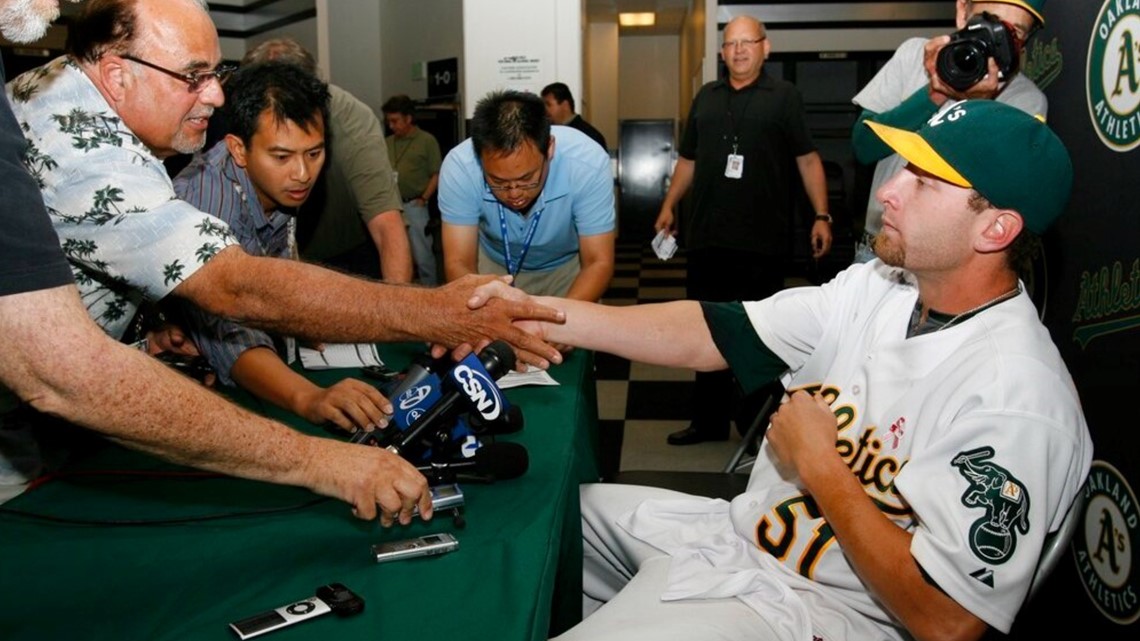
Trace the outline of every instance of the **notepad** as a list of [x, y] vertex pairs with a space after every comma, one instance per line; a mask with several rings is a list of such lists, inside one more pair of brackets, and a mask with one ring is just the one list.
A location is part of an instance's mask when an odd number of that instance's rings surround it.
[[674, 236], [666, 232], [663, 228], [651, 241], [651, 245], [660, 260], [669, 260], [674, 254], [677, 248], [677, 243]]
[[305, 369], [316, 370], [373, 366], [379, 366], [383, 364], [374, 344], [325, 344], [322, 351], [301, 346], [298, 351], [303, 365]]
[[551, 377], [547, 371], [528, 365], [526, 372], [520, 372], [513, 370], [498, 379], [496, 383], [500, 389], [506, 389], [514, 387], [533, 385], [545, 386], [560, 385], [557, 381]]

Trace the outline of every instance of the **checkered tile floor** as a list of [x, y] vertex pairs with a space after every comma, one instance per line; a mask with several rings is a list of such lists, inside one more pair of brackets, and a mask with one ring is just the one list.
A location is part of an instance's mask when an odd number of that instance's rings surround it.
[[[734, 433], [728, 441], [679, 447], [666, 445], [666, 435], [688, 425], [692, 408], [693, 375], [692, 371], [644, 365], [599, 352], [595, 359], [603, 449], [613, 458], [620, 449], [620, 461], [602, 461], [611, 470], [680, 470], [717, 471], [723, 468], [739, 444], [739, 436]], [[663, 302], [685, 298], [685, 257], [680, 250], [669, 262], [658, 259], [646, 242], [644, 246], [619, 243], [616, 250], [615, 276], [601, 303], [611, 305], [626, 305]]]

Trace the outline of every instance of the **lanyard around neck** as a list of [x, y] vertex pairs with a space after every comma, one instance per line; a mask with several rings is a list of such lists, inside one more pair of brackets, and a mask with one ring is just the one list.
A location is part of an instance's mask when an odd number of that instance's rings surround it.
[[508, 273], [514, 278], [521, 270], [523, 262], [530, 248], [544, 209], [535, 211], [525, 233], [522, 247], [517, 264], [512, 259], [506, 219], [502, 204], [496, 201], [498, 211], [503, 247], [504, 258]]
[[[727, 141], [730, 133], [732, 138], [730, 142], [732, 146], [732, 153], [736, 154], [738, 150], [740, 131], [739, 124], [732, 110], [733, 98], [738, 98], [745, 88], [738, 92], [734, 90], [729, 95], [726, 112], [726, 131], [723, 138]], [[743, 120], [756, 89], [749, 89], [742, 108], [739, 115]]]
[[401, 139], [400, 137], [394, 137], [393, 144], [393, 152], [399, 151], [392, 163], [392, 167], [394, 168], [398, 167], [401, 159], [408, 151], [412, 143], [412, 136], [410, 135], [404, 139], [405, 144], [402, 151], [398, 150]]

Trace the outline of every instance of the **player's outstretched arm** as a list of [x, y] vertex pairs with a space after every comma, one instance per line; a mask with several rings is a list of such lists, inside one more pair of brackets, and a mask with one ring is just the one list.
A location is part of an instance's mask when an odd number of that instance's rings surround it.
[[612, 306], [560, 298], [536, 297], [537, 302], [565, 311], [565, 324], [531, 324], [526, 326], [538, 332], [548, 341], [611, 353], [628, 359], [651, 364], [705, 371], [724, 369], [728, 365], [714, 344], [698, 301], [676, 301], [667, 303], [631, 306]]

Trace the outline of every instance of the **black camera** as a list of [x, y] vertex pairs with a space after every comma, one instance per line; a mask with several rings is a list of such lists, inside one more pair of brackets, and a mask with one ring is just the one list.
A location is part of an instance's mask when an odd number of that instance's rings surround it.
[[208, 375], [214, 374], [214, 370], [203, 356], [193, 356], [181, 355], [169, 352], [163, 352], [155, 355], [155, 358], [175, 370], [200, 382], [204, 382]]
[[993, 57], [999, 70], [1001, 79], [1008, 79], [1019, 66], [1019, 49], [1018, 40], [1011, 26], [991, 14], [984, 12], [971, 18], [963, 29], [950, 35], [949, 43], [938, 52], [936, 70], [943, 83], [957, 91], [964, 91], [983, 79], [988, 69], [988, 59]]

